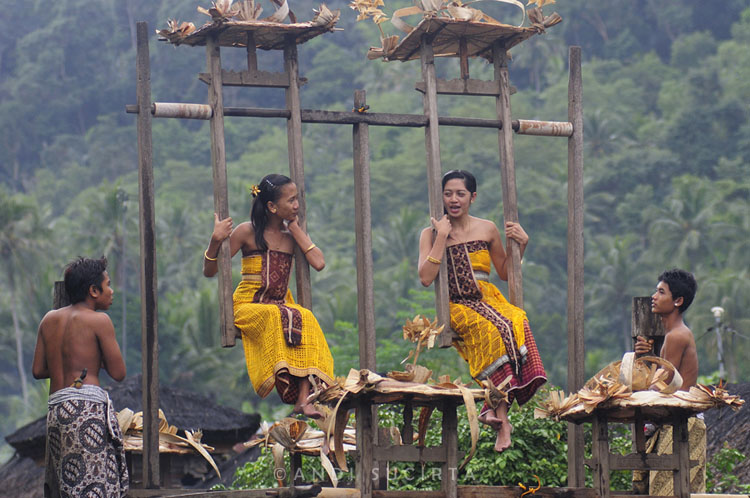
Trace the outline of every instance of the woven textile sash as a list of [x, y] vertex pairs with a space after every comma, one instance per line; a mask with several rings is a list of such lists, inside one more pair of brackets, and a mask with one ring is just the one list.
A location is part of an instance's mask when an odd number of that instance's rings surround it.
[[522, 358], [515, 341], [512, 321], [504, 316], [488, 304], [482, 301], [482, 292], [477, 283], [470, 259], [469, 254], [476, 251], [488, 249], [488, 242], [479, 240], [463, 243], [447, 247], [448, 284], [450, 301], [468, 307], [493, 324], [499, 333], [507, 354], [508, 360], [515, 375], [520, 378], [521, 374]]
[[288, 253], [267, 250], [262, 258], [261, 281], [261, 288], [254, 294], [253, 301], [259, 303], [276, 305], [279, 309], [284, 337], [286, 342], [291, 346], [297, 346], [301, 344], [302, 338], [302, 316], [299, 310], [287, 306], [285, 302], [292, 265], [293, 255]]

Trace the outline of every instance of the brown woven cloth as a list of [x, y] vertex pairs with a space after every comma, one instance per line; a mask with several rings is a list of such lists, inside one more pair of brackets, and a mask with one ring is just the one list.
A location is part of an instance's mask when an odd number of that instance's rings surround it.
[[[689, 447], [690, 460], [697, 460], [697, 464], [690, 466], [690, 493], [706, 493], [706, 425], [702, 418], [692, 417], [688, 419]], [[674, 496], [673, 481], [673, 471], [633, 471], [633, 491], [639, 494], [647, 494], [655, 496]], [[656, 431], [647, 441], [646, 453], [655, 453], [659, 455], [671, 454], [673, 442], [673, 427], [666, 425], [659, 427]]]

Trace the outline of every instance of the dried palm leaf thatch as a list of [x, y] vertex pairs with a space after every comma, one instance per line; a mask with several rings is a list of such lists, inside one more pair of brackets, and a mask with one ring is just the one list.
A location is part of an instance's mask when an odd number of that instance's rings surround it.
[[579, 403], [578, 393], [574, 393], [566, 397], [564, 391], [557, 390], [555, 391], [550, 391], [548, 400], [541, 402], [539, 407], [535, 408], [534, 413], [534, 418], [551, 418], [559, 422], [561, 414], [566, 412]]
[[[334, 486], [338, 483], [336, 473], [328, 457], [335, 444], [331, 439], [329, 429], [335, 424], [331, 419], [333, 412], [327, 407], [316, 406], [320, 411], [321, 407], [325, 413], [321, 423], [328, 426], [329, 430], [319, 430], [311, 429], [306, 422], [293, 418], [286, 418], [271, 425], [266, 422], [261, 423], [262, 437], [243, 443], [244, 447], [248, 448], [260, 445], [270, 447], [274, 460], [275, 475], [283, 475], [284, 464], [283, 457], [285, 451], [320, 457], [322, 466], [326, 471]], [[336, 442], [343, 452], [356, 450], [356, 434], [354, 428], [345, 424], [344, 429], [339, 436], [340, 440]], [[283, 481], [279, 478], [279, 484], [284, 485]]]
[[240, 8], [239, 4], [233, 4], [233, 0], [216, 0], [212, 2], [212, 8], [206, 9], [200, 6], [197, 7], [197, 11], [212, 18], [213, 21], [222, 20], [228, 20], [235, 16], [240, 12]]
[[392, 371], [387, 374], [387, 377], [398, 381], [411, 382], [425, 384], [431, 379], [432, 371], [421, 365], [417, 365], [407, 364], [405, 367], [405, 371]]
[[[159, 453], [191, 453], [194, 449], [210, 464], [218, 476], [221, 476], [218, 468], [210, 453], [214, 448], [201, 442], [202, 436], [202, 430], [190, 431], [186, 430], [184, 438], [177, 435], [178, 428], [168, 423], [163, 411], [159, 408]], [[134, 451], [143, 451], [143, 411], [134, 413], [131, 409], [126, 408], [117, 413], [117, 417], [123, 436], [125, 450]]]
[[408, 356], [401, 362], [402, 364], [408, 360], [413, 356], [414, 360], [413, 364], [415, 365], [423, 346], [430, 350], [434, 346], [436, 338], [443, 330], [446, 325], [437, 326], [437, 317], [432, 322], [427, 318], [421, 315], [416, 315], [413, 320], [406, 319], [406, 323], [402, 328], [404, 341], [406, 340], [417, 343], [416, 349], [410, 351]]
[[590, 387], [584, 386], [578, 393], [579, 402], [583, 404], [584, 409], [586, 413], [590, 413], [600, 405], [614, 399], [628, 398], [632, 392], [628, 387], [618, 382], [603, 378], [599, 380], [595, 379], [594, 383]]
[[190, 22], [183, 22], [173, 19], [168, 19], [166, 29], [156, 30], [156, 34], [161, 36], [168, 40], [170, 43], [174, 43], [178, 42], [196, 30], [196, 28], [194, 24]]
[[706, 408], [720, 407], [727, 406], [736, 411], [742, 407], [745, 402], [737, 395], [731, 395], [724, 388], [723, 382], [716, 386], [710, 386], [700, 385], [692, 386], [688, 392], [680, 391], [673, 394], [675, 397], [693, 404], [705, 406]]

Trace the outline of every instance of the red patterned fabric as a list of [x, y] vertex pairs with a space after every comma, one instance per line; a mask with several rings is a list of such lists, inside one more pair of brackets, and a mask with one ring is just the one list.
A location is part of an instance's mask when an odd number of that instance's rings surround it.
[[263, 258], [261, 274], [262, 279], [261, 288], [253, 297], [253, 302], [267, 304], [274, 304], [278, 306], [280, 312], [283, 331], [286, 342], [291, 346], [296, 346], [302, 343], [302, 317], [299, 310], [286, 306], [285, 301], [288, 283], [288, 278], [290, 274], [293, 258], [293, 254], [275, 251], [268, 251], [267, 258]]
[[[493, 284], [476, 278], [474, 272], [491, 270], [488, 242], [479, 240], [450, 246], [446, 250], [449, 292], [451, 304], [451, 325], [460, 336], [454, 345], [469, 364], [472, 375], [478, 380], [488, 379], [497, 386], [510, 376], [510, 384], [504, 388], [508, 393], [510, 404], [515, 399], [519, 405], [525, 404], [546, 381], [546, 374], [534, 338], [523, 310], [510, 304]], [[485, 405], [483, 411], [489, 408]]]

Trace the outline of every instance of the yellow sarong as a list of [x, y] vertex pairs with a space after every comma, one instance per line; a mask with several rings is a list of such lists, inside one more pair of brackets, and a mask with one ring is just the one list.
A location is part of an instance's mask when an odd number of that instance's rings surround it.
[[[293, 255], [276, 251], [254, 252], [242, 259], [242, 274], [254, 276], [240, 282], [233, 294], [235, 325], [241, 330], [248, 374], [254, 389], [260, 397], [266, 397], [273, 389], [277, 374], [288, 373], [297, 377], [315, 376], [328, 384], [332, 384], [333, 368], [333, 359], [321, 328], [311, 311], [295, 303], [288, 287]], [[301, 323], [295, 323], [295, 327], [301, 330], [302, 340], [298, 346], [290, 346], [285, 337], [285, 331], [290, 325], [291, 316], [296, 310], [301, 316]]]

